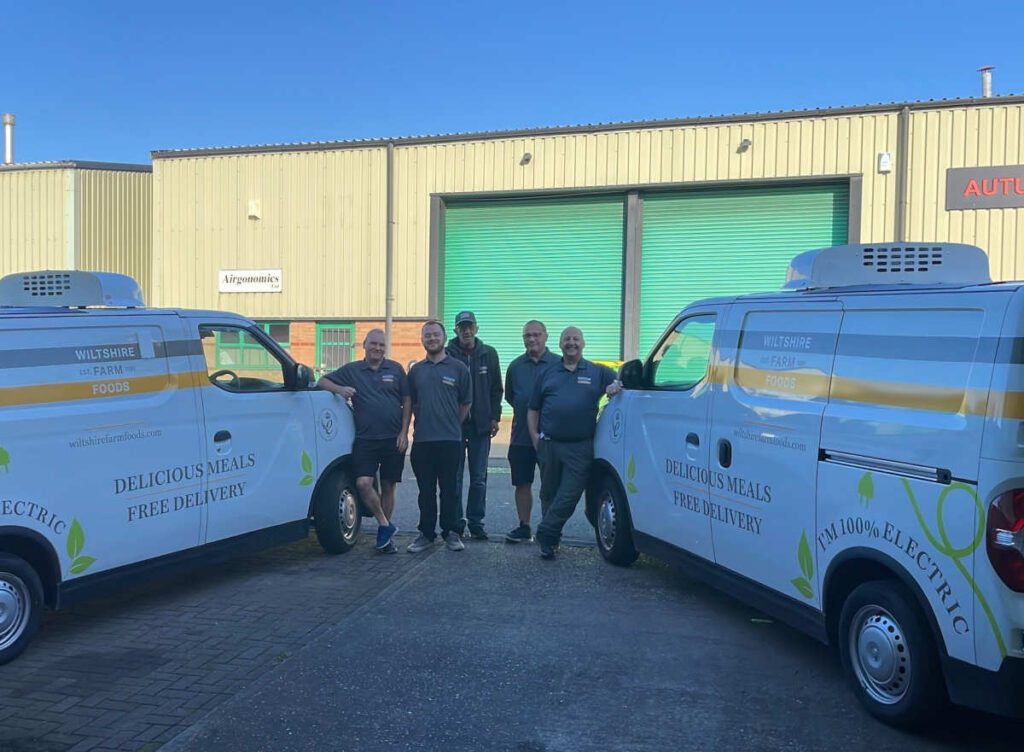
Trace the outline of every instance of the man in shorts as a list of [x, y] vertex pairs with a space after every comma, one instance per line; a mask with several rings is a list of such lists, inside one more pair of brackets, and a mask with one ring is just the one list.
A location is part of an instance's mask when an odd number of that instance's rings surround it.
[[[400, 364], [385, 357], [386, 347], [385, 333], [377, 328], [367, 333], [363, 345], [365, 356], [363, 360], [350, 363], [320, 379], [317, 386], [352, 401], [356, 433], [352, 453], [352, 466], [357, 488], [363, 503], [378, 522], [376, 549], [383, 553], [397, 553], [393, 538], [398, 529], [390, 520], [394, 510], [396, 484], [402, 480], [411, 414], [411, 401], [407, 377]], [[380, 475], [380, 496], [373, 485], [379, 469]]]
[[533, 505], [532, 489], [537, 463], [537, 455], [529, 433], [527, 419], [528, 406], [538, 375], [551, 365], [558, 362], [558, 358], [547, 348], [547, 329], [541, 321], [531, 320], [524, 325], [522, 334], [525, 352], [512, 361], [507, 370], [504, 389], [505, 399], [513, 408], [512, 426], [508, 456], [519, 524], [505, 535], [505, 540], [510, 543], [527, 542], [533, 539], [530, 524]]

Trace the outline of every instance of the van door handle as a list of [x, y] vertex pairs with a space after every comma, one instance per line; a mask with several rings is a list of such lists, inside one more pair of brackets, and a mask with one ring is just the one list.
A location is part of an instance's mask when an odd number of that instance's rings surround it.
[[215, 443], [221, 443], [229, 441], [231, 439], [231, 435], [229, 431], [225, 430], [221, 430], [216, 432], [213, 438]]
[[721, 467], [727, 468], [731, 467], [732, 455], [731, 443], [725, 439], [720, 439], [718, 445], [719, 463]]
[[689, 432], [686, 437], [686, 443], [695, 447], [699, 447], [700, 444], [699, 437], [695, 432]]

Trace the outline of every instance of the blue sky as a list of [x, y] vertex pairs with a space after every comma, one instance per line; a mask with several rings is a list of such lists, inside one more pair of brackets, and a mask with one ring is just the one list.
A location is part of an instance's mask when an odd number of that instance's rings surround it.
[[559, 0], [508, 2], [349, 0], [310, 2], [137, 2], [0, 0], [0, 110], [17, 115], [16, 155], [18, 162], [69, 159], [146, 163], [153, 149], [382, 137], [782, 110], [976, 95], [980, 90], [977, 67], [993, 64], [996, 94], [1024, 93], [1024, 3], [1020, 1], [902, 3], [894, 0], [846, 3], [727, 0], [723, 2], [564, 2]]

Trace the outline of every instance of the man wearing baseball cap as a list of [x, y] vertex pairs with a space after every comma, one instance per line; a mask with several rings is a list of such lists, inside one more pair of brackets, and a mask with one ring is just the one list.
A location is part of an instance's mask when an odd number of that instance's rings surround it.
[[462, 427], [463, 438], [457, 480], [456, 491], [461, 509], [463, 477], [468, 455], [469, 485], [465, 509], [469, 535], [475, 540], [487, 540], [488, 536], [484, 528], [488, 460], [491, 440], [498, 430], [502, 409], [502, 376], [496, 351], [477, 338], [478, 326], [474, 312], [466, 310], [458, 313], [455, 318], [456, 336], [451, 339], [447, 348], [448, 354], [469, 368], [473, 386], [473, 397], [470, 412]]

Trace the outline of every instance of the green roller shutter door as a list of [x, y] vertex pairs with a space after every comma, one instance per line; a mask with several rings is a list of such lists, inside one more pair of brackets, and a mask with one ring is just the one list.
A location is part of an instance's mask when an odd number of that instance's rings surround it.
[[543, 321], [549, 330], [549, 347], [557, 353], [557, 338], [564, 326], [575, 325], [583, 331], [586, 343], [585, 356], [591, 359], [620, 359], [621, 345], [624, 197], [511, 200], [447, 204], [445, 224], [442, 297], [440, 303], [444, 323], [450, 332], [458, 310], [474, 310], [480, 326], [480, 338], [497, 349], [503, 367], [524, 350], [521, 333], [523, 324], [533, 318]]
[[847, 242], [849, 193], [847, 183], [798, 186], [725, 189], [683, 193], [649, 194], [644, 197], [643, 215], [640, 308], [640, 353], [645, 356], [674, 316], [690, 302], [708, 297], [780, 290], [784, 282], [789, 261], [801, 251]]

